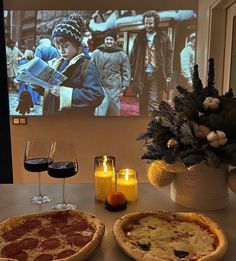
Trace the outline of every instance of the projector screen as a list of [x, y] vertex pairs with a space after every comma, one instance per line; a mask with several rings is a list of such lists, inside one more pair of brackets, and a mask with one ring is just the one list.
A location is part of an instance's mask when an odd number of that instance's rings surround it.
[[[147, 10], [128, 10], [124, 9], [114, 10], [18, 10], [5, 8], [4, 15], [8, 81], [10, 115], [41, 116], [51, 116], [63, 114], [74, 114], [81, 112], [81, 115], [98, 116], [132, 116], [149, 115], [161, 100], [169, 100], [174, 92], [175, 86], [180, 85], [191, 89], [191, 76], [192, 68], [195, 63], [195, 56], [197, 29], [197, 10], [193, 8], [188, 10], [168, 9], [151, 10], [159, 15], [160, 23], [156, 30], [156, 20], [151, 16], [143, 16]], [[71, 60], [63, 54], [67, 46], [51, 37], [54, 28], [62, 30], [68, 42], [68, 27], [63, 27], [63, 19], [67, 24], [68, 18], [72, 19], [76, 16], [81, 16], [84, 22], [84, 26], [80, 42], [80, 48], [76, 49], [83, 57], [83, 62], [77, 64], [75, 69]], [[85, 60], [89, 61], [87, 65], [83, 66]], [[59, 67], [54, 66], [60, 61]], [[55, 81], [51, 81], [53, 76]]]

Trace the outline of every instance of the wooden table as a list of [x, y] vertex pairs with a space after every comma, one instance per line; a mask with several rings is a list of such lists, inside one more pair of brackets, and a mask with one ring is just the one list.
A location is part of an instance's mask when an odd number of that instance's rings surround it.
[[[191, 210], [177, 205], [170, 200], [169, 193], [169, 187], [158, 189], [149, 184], [139, 184], [139, 192], [138, 201], [135, 203], [129, 204], [127, 210], [121, 212], [115, 213], [107, 211], [104, 207], [104, 205], [95, 201], [94, 190], [94, 184], [68, 184], [66, 187], [66, 196], [69, 201], [77, 204], [77, 209], [92, 213], [102, 220], [106, 226], [106, 231], [101, 245], [88, 260], [95, 261], [127, 261], [131, 259], [124, 254], [119, 248], [114, 239], [112, 233], [112, 225], [119, 217], [130, 212], [141, 211], [160, 211], [191, 211]], [[37, 193], [37, 185], [26, 185], [14, 184], [12, 185], [0, 185], [0, 220], [3, 220], [11, 216], [34, 213], [51, 210], [51, 205], [61, 200], [61, 186], [58, 184], [42, 184], [42, 192], [53, 195], [53, 199], [52, 203], [45, 204], [41, 206], [32, 205], [28, 202], [32, 195]], [[215, 211], [201, 211], [201, 213], [205, 214], [214, 219], [224, 230], [229, 242], [228, 252], [223, 260], [226, 261], [236, 261], [236, 195], [230, 192], [229, 204], [226, 209]]]

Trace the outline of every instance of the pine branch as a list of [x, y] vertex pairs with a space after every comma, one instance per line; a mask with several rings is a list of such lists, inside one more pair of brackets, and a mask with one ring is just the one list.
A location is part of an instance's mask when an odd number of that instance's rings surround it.
[[224, 94], [224, 97], [231, 98], [235, 97], [234, 96], [234, 93], [232, 88], [230, 88], [229, 91]]
[[162, 158], [166, 163], [170, 164], [176, 162], [178, 159], [178, 153], [174, 150], [169, 150], [167, 151], [166, 151]]
[[190, 154], [192, 155], [188, 155], [183, 158], [182, 159], [183, 162], [186, 167], [189, 167], [199, 163], [203, 161], [204, 161], [204, 159], [203, 155], [195, 154]]
[[175, 117], [175, 112], [173, 108], [166, 102], [165, 101], [161, 101], [159, 105], [159, 113], [160, 117], [165, 117], [172, 123], [174, 123]]
[[162, 156], [163, 155], [160, 155], [156, 152], [150, 153], [152, 152], [148, 152], [144, 154], [141, 156], [141, 159], [150, 160], [161, 160]]
[[184, 151], [184, 149], [179, 152], [179, 156], [182, 158], [186, 157], [187, 156], [192, 154], [196, 154], [197, 152], [195, 148], [190, 147], [186, 148]]
[[181, 127], [180, 125], [180, 133], [181, 137], [180, 139], [181, 143], [183, 143], [185, 145], [190, 145], [194, 147], [194, 148], [197, 147], [198, 143], [196, 138], [193, 134], [193, 132], [191, 128], [187, 123], [183, 123]]
[[212, 58], [211, 57], [208, 61], [208, 81], [207, 86], [209, 89], [210, 90], [214, 88], [215, 80], [215, 74], [214, 63], [214, 59]]
[[162, 126], [170, 128], [171, 130], [175, 130], [175, 125], [166, 117], [162, 117], [160, 120], [160, 122]]
[[207, 97], [217, 97], [219, 96], [218, 91], [214, 86], [215, 84], [215, 76], [214, 59], [212, 58], [211, 57], [208, 61], [208, 78], [207, 85], [204, 89], [204, 96]]
[[149, 134], [147, 133], [142, 133], [140, 134], [139, 134], [137, 138], [135, 139], [139, 141], [142, 140], [146, 140], [148, 138]]
[[190, 96], [189, 95], [189, 91], [185, 88], [181, 86], [176, 86], [176, 90], [182, 95], [186, 97]]
[[192, 74], [193, 89], [193, 93], [197, 95], [198, 97], [202, 97], [203, 93], [203, 85], [199, 77], [198, 65], [196, 65], [198, 64], [194, 65], [193, 76]]
[[222, 151], [223, 150], [227, 153], [232, 153], [230, 152], [236, 151], [236, 141], [234, 141], [230, 144], [226, 144], [226, 145], [222, 147]]
[[207, 146], [205, 146], [205, 148], [203, 150], [206, 156], [207, 163], [211, 166], [217, 168], [220, 166], [220, 160], [219, 158], [209, 145]]

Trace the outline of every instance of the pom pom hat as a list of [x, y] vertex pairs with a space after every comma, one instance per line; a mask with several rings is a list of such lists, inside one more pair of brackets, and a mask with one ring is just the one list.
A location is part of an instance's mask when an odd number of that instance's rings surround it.
[[82, 41], [83, 36], [86, 30], [85, 22], [83, 18], [81, 16], [73, 15], [68, 18], [69, 19], [63, 20], [58, 24], [55, 27], [52, 32], [52, 38], [59, 37], [63, 37], [67, 38], [75, 43], [80, 45]]

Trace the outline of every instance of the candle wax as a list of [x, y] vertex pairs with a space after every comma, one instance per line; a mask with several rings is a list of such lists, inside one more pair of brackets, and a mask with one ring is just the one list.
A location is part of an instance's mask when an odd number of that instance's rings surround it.
[[112, 179], [113, 177], [113, 171], [109, 171], [109, 170], [105, 172], [101, 170], [97, 170], [95, 173], [95, 188], [96, 198], [98, 201], [105, 202], [106, 200], [107, 195], [112, 192], [114, 184], [113, 186], [113, 183]]
[[126, 179], [120, 178], [118, 178], [117, 183], [117, 191], [122, 192], [125, 196], [128, 202], [133, 202], [137, 200], [137, 179], [133, 178]]

